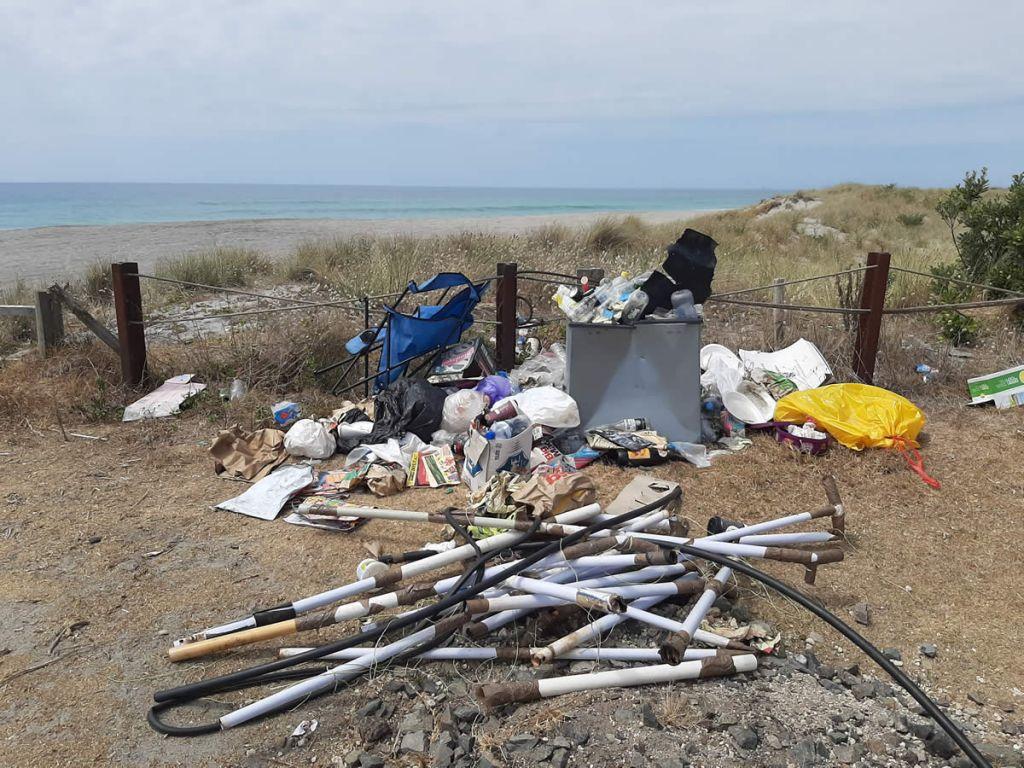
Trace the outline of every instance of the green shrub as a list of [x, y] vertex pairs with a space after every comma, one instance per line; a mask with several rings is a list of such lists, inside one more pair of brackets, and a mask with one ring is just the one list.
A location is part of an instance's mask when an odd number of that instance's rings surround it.
[[[957, 265], [950, 264], [931, 268], [931, 273], [940, 279], [933, 280], [930, 287], [930, 297], [934, 303], [947, 304], [961, 303], [970, 300], [973, 290], [968, 286], [958, 285], [942, 278], [964, 279], [961, 270]], [[976, 341], [980, 332], [980, 324], [976, 319], [955, 310], [947, 310], [939, 314], [937, 320], [941, 335], [955, 346], [970, 345]]]
[[925, 218], [923, 214], [918, 213], [914, 214], [901, 214], [897, 216], [897, 220], [903, 225], [907, 227], [920, 227], [924, 222]]
[[941, 199], [936, 209], [949, 229], [965, 275], [971, 280], [1013, 291], [1024, 291], [1024, 173], [1015, 174], [1005, 194], [990, 194], [986, 167], [979, 172], [967, 172], [963, 181]]

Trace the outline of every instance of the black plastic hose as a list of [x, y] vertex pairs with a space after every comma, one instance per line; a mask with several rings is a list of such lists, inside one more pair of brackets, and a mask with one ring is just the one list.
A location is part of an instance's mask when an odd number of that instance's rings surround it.
[[314, 661], [329, 654], [375, 640], [386, 632], [402, 629], [433, 617], [502, 582], [510, 576], [526, 570], [543, 559], [585, 538], [595, 531], [618, 526], [635, 518], [662, 508], [681, 496], [682, 488], [677, 486], [661, 498], [609, 519], [596, 522], [557, 540], [538, 550], [508, 569], [483, 579], [428, 606], [398, 618], [381, 627], [357, 633], [300, 654], [206, 680], [154, 693], [155, 706], [149, 710], [147, 721], [157, 732], [174, 736], [194, 736], [217, 732], [220, 728], [220, 721], [194, 726], [172, 726], [163, 722], [159, 716], [163, 711], [208, 695], [247, 688], [277, 680], [276, 673], [305, 662]]
[[759, 582], [797, 603], [827, 623], [843, 635], [867, 655], [918, 702], [925, 711], [952, 739], [978, 768], [992, 768], [977, 748], [957, 726], [919, 686], [883, 655], [881, 651], [851, 627], [826, 609], [816, 604], [793, 588], [742, 561], [711, 553], [693, 546], [679, 544], [672, 547], [687, 555], [726, 566]]

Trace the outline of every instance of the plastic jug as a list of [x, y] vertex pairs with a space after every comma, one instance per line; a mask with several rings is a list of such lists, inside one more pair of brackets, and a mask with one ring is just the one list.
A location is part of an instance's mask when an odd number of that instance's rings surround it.
[[671, 294], [671, 301], [673, 308], [673, 312], [677, 319], [688, 321], [699, 321], [699, 316], [694, 306], [693, 293], [687, 289], [682, 289]]

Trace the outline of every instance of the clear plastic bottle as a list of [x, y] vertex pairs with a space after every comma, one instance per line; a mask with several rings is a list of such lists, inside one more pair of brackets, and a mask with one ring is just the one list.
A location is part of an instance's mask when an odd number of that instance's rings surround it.
[[671, 294], [671, 302], [673, 307], [673, 311], [677, 319], [687, 321], [698, 321], [700, 318], [694, 306], [693, 295], [689, 289], [682, 289]]
[[593, 308], [594, 304], [593, 291], [578, 302], [572, 298], [571, 291], [567, 286], [560, 286], [553, 298], [556, 304], [571, 322], [589, 322], [594, 314]]
[[645, 292], [639, 288], [630, 293], [622, 309], [622, 320], [630, 322], [640, 318], [649, 303], [649, 298]]

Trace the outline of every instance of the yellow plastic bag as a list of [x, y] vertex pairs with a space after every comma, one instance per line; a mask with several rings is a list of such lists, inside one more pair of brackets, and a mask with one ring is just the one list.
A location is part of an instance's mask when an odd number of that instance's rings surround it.
[[777, 402], [774, 417], [776, 421], [802, 422], [809, 418], [843, 445], [854, 450], [861, 450], [868, 447], [897, 448], [918, 448], [917, 436], [925, 425], [925, 416], [912, 402], [901, 396], [881, 388], [864, 384], [846, 383], [791, 393]]

